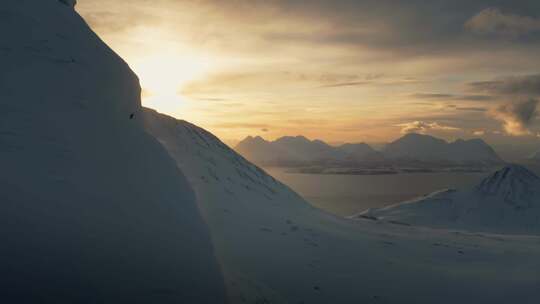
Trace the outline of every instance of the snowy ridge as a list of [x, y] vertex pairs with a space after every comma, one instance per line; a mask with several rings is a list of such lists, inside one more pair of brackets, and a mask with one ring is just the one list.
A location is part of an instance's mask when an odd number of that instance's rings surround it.
[[467, 190], [437, 192], [418, 199], [385, 208], [368, 210], [360, 216], [370, 216], [378, 219], [403, 222], [407, 224], [450, 229], [463, 229], [473, 231], [514, 234], [540, 234], [540, 178], [524, 167], [517, 165], [509, 165], [491, 174], [473, 189]]
[[[193, 166], [203, 166], [203, 168], [197, 167], [197, 170], [203, 169], [202, 173], [195, 177], [189, 176], [191, 184], [221, 184], [225, 192], [232, 196], [245, 191], [255, 193], [269, 200], [274, 200], [279, 197], [280, 190], [287, 189], [289, 195], [293, 193], [288, 188], [267, 174], [258, 167], [252, 164], [222, 142], [211, 133], [190, 123], [162, 115], [151, 109], [145, 109], [143, 114], [147, 129], [152, 134], [159, 134], [156, 138], [170, 151], [174, 151], [171, 155], [175, 158], [180, 167], [187, 170], [194, 170]], [[183, 144], [178, 145], [179, 141]]]

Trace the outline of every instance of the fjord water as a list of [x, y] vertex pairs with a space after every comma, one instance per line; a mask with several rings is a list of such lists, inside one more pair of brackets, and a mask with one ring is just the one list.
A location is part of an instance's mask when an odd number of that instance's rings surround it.
[[389, 175], [344, 175], [287, 173], [287, 169], [274, 167], [264, 169], [270, 174], [287, 185], [300, 194], [309, 202], [315, 206], [326, 211], [337, 215], [348, 216], [356, 214], [369, 208], [384, 207], [415, 198], [438, 190], [451, 188], [456, 189], [465, 189], [476, 185], [490, 172], [474, 173], [448, 172], [430, 173], [413, 173]]

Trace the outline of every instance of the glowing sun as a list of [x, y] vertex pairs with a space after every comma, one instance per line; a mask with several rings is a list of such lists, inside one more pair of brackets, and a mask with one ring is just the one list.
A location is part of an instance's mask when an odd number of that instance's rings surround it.
[[133, 64], [133, 68], [139, 76], [143, 92], [143, 103], [148, 106], [164, 110], [169, 109], [173, 110], [184, 104], [180, 92], [183, 86], [187, 83], [203, 76], [208, 70], [208, 61], [202, 58], [188, 55], [184, 53], [168, 53], [157, 53], [140, 59]]

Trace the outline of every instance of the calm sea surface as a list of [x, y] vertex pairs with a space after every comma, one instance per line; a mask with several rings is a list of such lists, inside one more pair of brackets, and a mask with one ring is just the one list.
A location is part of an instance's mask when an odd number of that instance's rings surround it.
[[489, 173], [419, 173], [388, 175], [328, 175], [308, 174], [288, 173], [282, 168], [264, 168], [267, 172], [290, 187], [315, 206], [334, 214], [347, 216], [355, 214], [372, 207], [382, 207], [418, 197], [435, 191], [449, 188], [464, 189], [477, 185]]

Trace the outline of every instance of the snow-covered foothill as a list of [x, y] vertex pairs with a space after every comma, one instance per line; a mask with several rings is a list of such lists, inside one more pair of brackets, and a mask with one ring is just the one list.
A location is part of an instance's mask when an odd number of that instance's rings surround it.
[[476, 232], [486, 232], [508, 234], [533, 234], [540, 235], [540, 178], [524, 167], [517, 165], [508, 165], [485, 178], [480, 184], [472, 189], [440, 191], [415, 200], [380, 209], [371, 209], [361, 214], [361, 216], [368, 216], [387, 221], [395, 221], [408, 224], [450, 229], [461, 229]]

